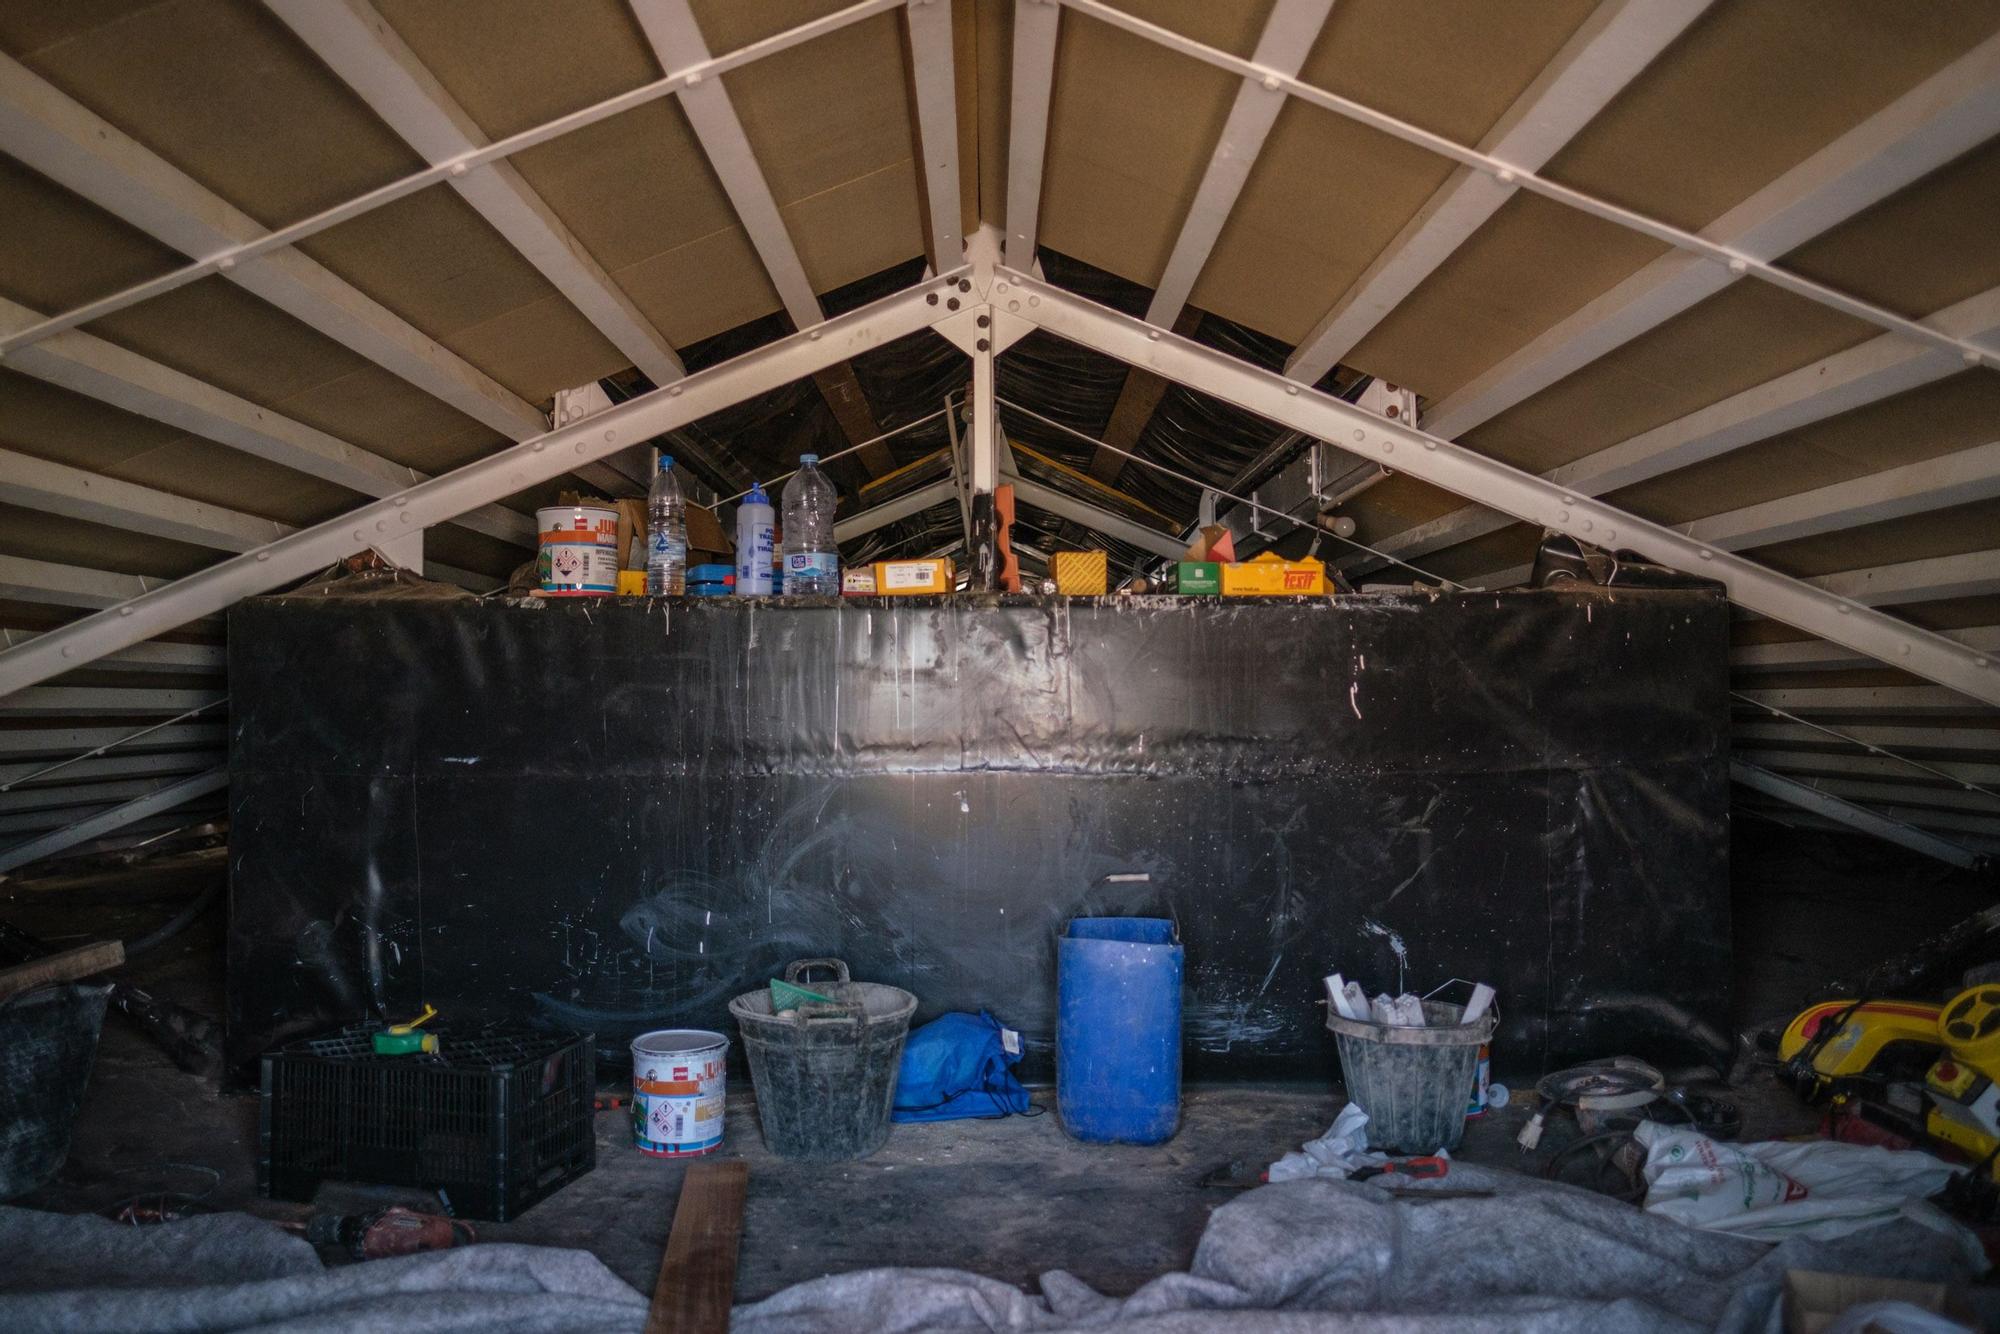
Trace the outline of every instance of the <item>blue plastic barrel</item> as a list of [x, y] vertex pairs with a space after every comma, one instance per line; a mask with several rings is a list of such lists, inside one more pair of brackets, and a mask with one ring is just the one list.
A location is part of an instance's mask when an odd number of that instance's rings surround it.
[[1170, 1139], [1178, 1127], [1181, 1071], [1181, 1024], [1184, 951], [1168, 919], [1131, 917], [1073, 918], [1058, 945], [1059, 1011], [1057, 1034], [1057, 1101], [1062, 1124], [1071, 1135], [1087, 1142], [1154, 1144]]

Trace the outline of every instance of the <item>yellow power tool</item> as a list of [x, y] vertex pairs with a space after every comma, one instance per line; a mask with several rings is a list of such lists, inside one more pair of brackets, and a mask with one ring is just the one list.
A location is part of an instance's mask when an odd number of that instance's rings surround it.
[[2000, 984], [1984, 984], [1964, 990], [1945, 1005], [1899, 1000], [1836, 1001], [1813, 1005], [1793, 1019], [1781, 1037], [1778, 1052], [1783, 1073], [1809, 1102], [1832, 1101], [1837, 1107], [1857, 1101], [1877, 1106], [1920, 1134], [1992, 1167], [2000, 1142]]

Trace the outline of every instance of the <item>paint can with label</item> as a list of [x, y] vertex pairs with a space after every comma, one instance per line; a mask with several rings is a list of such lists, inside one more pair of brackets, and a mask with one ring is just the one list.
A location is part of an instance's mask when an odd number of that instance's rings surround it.
[[1489, 1093], [1491, 1066], [1490, 1059], [1490, 1044], [1480, 1043], [1478, 1050], [1474, 1085], [1467, 1111], [1467, 1117], [1479, 1117], [1489, 1109]]
[[723, 1135], [728, 1038], [717, 1032], [702, 1030], [661, 1030], [639, 1036], [631, 1045], [634, 1067], [632, 1112], [636, 1145], [643, 1154], [664, 1157], [700, 1156], [719, 1149]]
[[541, 508], [536, 511], [539, 536], [538, 569], [541, 586], [545, 594], [562, 596], [615, 594], [620, 566], [617, 540], [619, 518], [616, 509], [582, 505]]

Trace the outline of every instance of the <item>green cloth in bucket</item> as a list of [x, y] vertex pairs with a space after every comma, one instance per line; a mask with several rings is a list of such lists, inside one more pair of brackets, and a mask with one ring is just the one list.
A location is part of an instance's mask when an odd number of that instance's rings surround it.
[[832, 998], [788, 982], [774, 978], [769, 981], [772, 1010], [774, 1014], [793, 1010], [806, 1003], [834, 1003]]

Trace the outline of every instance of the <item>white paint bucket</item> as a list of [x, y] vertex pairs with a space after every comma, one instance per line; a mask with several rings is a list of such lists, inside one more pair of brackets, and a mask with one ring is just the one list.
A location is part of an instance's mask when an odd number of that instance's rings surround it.
[[543, 508], [536, 511], [539, 540], [538, 569], [543, 592], [560, 595], [615, 594], [620, 561], [617, 545], [619, 515], [614, 508], [574, 505]]
[[643, 1154], [664, 1157], [697, 1156], [713, 1152], [722, 1144], [728, 1039], [720, 1033], [702, 1030], [661, 1030], [642, 1035], [631, 1044], [634, 1065], [633, 1116], [636, 1145]]

